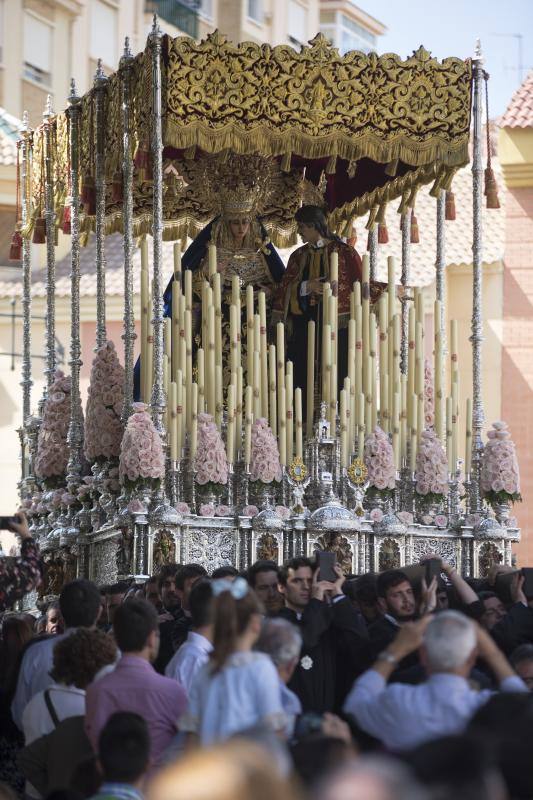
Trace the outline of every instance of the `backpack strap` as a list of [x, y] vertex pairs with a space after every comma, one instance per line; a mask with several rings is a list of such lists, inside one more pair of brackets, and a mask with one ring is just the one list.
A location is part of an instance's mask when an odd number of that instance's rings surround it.
[[60, 723], [57, 713], [51, 699], [50, 694], [50, 690], [46, 689], [44, 693], [44, 698], [48, 711], [53, 722], [56, 729]]

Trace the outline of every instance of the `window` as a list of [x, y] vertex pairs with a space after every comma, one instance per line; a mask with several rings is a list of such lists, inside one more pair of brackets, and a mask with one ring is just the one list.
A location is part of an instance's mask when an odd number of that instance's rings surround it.
[[24, 77], [48, 87], [51, 85], [52, 28], [49, 24], [26, 12], [24, 19]]
[[95, 60], [101, 58], [104, 64], [113, 68], [117, 66], [117, 13], [116, 9], [101, 0], [92, 0], [91, 11], [90, 46], [90, 56]]
[[213, 16], [212, 5], [212, 0], [199, 0], [198, 6], [198, 10], [201, 15], [211, 20]]
[[344, 54], [350, 50], [358, 50], [367, 53], [376, 48], [377, 39], [376, 36], [347, 16], [343, 14], [341, 15], [340, 48], [341, 54]]
[[289, 0], [288, 7], [288, 38], [291, 44], [296, 45], [302, 45], [307, 39], [307, 9], [299, 3], [294, 0]]
[[247, 16], [251, 19], [261, 24], [263, 23], [263, 0], [247, 0]]

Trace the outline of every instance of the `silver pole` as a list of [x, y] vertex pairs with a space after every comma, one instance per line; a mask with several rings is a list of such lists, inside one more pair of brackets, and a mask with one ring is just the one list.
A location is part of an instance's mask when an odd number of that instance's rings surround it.
[[53, 159], [51, 137], [53, 111], [51, 105], [51, 96], [48, 94], [45, 110], [43, 115], [44, 125], [44, 139], [43, 143], [44, 151], [45, 173], [44, 179], [45, 185], [45, 212], [47, 272], [46, 293], [47, 303], [45, 324], [46, 328], [46, 365], [45, 374], [47, 379], [45, 392], [46, 396], [53, 381], [56, 368], [55, 339], [55, 221], [53, 171]]
[[[23, 282], [22, 307], [23, 311], [23, 342], [22, 379], [21, 384], [23, 392], [23, 426], [26, 426], [31, 413], [31, 388], [33, 384], [32, 378], [31, 349], [31, 243], [28, 237], [22, 237], [22, 260]], [[24, 229], [27, 224], [29, 214], [30, 198], [28, 187], [31, 163], [31, 140], [32, 132], [29, 126], [28, 112], [24, 111], [21, 130], [22, 149], [21, 183], [21, 214], [22, 228]]]
[[122, 84], [123, 157], [122, 169], [123, 173], [123, 237], [124, 259], [124, 305], [123, 328], [125, 380], [122, 419], [125, 426], [131, 413], [133, 396], [134, 343], [136, 338], [133, 305], [133, 169], [131, 153], [130, 109], [131, 71], [133, 60], [128, 37], [126, 37], [124, 50], [120, 65]]
[[371, 282], [376, 280], [377, 270], [378, 233], [378, 228], [377, 224], [373, 224], [369, 230], [369, 276]]
[[483, 170], [482, 157], [482, 147], [483, 63], [480, 42], [477, 41], [476, 52], [473, 62], [473, 160], [472, 164], [473, 186], [473, 300], [471, 330], [473, 369], [472, 465], [471, 488], [471, 513], [478, 513], [481, 509], [480, 480], [481, 458], [483, 447], [481, 436], [484, 420], [482, 392], [482, 353], [483, 331], [482, 304], [482, 213], [483, 190], [482, 181]]
[[154, 377], [151, 400], [153, 421], [156, 429], [163, 438], [164, 435], [163, 418], [166, 400], [164, 395], [163, 376], [163, 337], [164, 329], [162, 279], [162, 247], [163, 213], [162, 118], [161, 97], [161, 31], [158, 24], [157, 15], [154, 15], [152, 28], [148, 39], [152, 53], [152, 114], [151, 149], [153, 176], [153, 334], [154, 341], [153, 352]]
[[402, 261], [401, 284], [402, 288], [401, 311], [401, 351], [400, 366], [402, 374], [407, 374], [408, 368], [408, 320], [409, 310], [408, 306], [409, 298], [407, 293], [410, 280], [410, 256], [411, 252], [410, 231], [411, 209], [407, 208], [401, 218], [402, 248]]
[[104, 238], [106, 185], [105, 180], [105, 103], [108, 80], [103, 71], [101, 58], [98, 63], [94, 79], [94, 91], [96, 130], [95, 172], [96, 208], [95, 224], [96, 244], [97, 315], [96, 336], [96, 348], [103, 346], [107, 338], [106, 329], [106, 301], [105, 274], [106, 268]]
[[446, 299], [445, 276], [445, 220], [446, 192], [443, 189], [438, 196], [436, 206], [436, 231], [437, 235], [436, 242], [436, 299], [440, 301], [441, 305], [441, 317], [439, 321], [434, 320], [435, 328], [439, 325], [444, 349], [445, 351], [446, 333]]
[[77, 96], [74, 79], [71, 79], [71, 90], [68, 100], [69, 104], [68, 113], [70, 125], [70, 173], [72, 197], [71, 214], [71, 343], [70, 352], [71, 382], [71, 411], [68, 435], [69, 457], [67, 468], [67, 482], [76, 485], [81, 475], [81, 461], [83, 436], [79, 379], [81, 366], [80, 321], [80, 268], [79, 264], [80, 248], [80, 222], [79, 218], [80, 208], [79, 181], [79, 127], [81, 111], [81, 99]]

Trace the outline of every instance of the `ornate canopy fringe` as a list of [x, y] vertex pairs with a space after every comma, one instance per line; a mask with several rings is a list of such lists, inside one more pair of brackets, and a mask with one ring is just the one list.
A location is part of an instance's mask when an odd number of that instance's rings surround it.
[[[164, 237], [172, 240], [195, 235], [206, 222], [206, 209], [190, 207], [176, 186], [180, 162], [226, 151], [278, 159], [282, 171], [303, 173], [316, 185], [326, 177], [325, 199], [333, 229], [342, 230], [348, 221], [399, 196], [406, 199], [419, 186], [434, 181], [433, 193], [449, 187], [455, 171], [468, 162], [472, 73], [471, 62], [449, 57], [440, 62], [422, 47], [405, 60], [393, 54], [350, 52], [342, 56], [320, 34], [298, 52], [286, 45], [274, 47], [247, 42], [234, 45], [216, 31], [199, 43], [187, 37], [163, 39], [162, 73], [163, 155], [166, 163], [176, 166], [164, 174]], [[134, 161], [134, 225], [136, 234], [149, 232], [152, 198], [150, 152], [151, 67], [147, 50], [133, 59], [132, 154]], [[106, 234], [122, 229], [121, 206], [112, 190], [122, 169], [121, 87], [120, 72], [109, 77], [105, 105]], [[65, 112], [55, 117], [53, 144], [56, 214], [59, 223], [69, 196], [68, 123]], [[95, 134], [94, 89], [81, 98], [80, 175], [89, 187], [94, 175]], [[43, 204], [43, 128], [35, 130], [32, 181], [32, 212], [22, 234], [30, 236]], [[286, 208], [264, 220], [274, 243], [284, 247], [295, 242], [295, 232], [288, 223]], [[85, 214], [80, 222], [85, 232], [94, 228], [94, 218]]]

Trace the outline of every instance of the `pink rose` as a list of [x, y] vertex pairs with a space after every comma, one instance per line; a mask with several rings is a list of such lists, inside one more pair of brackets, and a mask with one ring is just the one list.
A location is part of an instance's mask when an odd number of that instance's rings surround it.
[[216, 507], [215, 511], [215, 515], [218, 516], [223, 517], [232, 515], [231, 514], [231, 510], [228, 505], [223, 505], [221, 504]]
[[188, 514], [190, 513], [190, 509], [189, 505], [185, 502], [178, 502], [176, 506], [176, 511], [181, 514]]
[[375, 508], [370, 511], [370, 519], [374, 522], [380, 522], [383, 518], [384, 514], [382, 510], [378, 508]]
[[428, 526], [433, 524], [433, 517], [429, 515], [425, 515], [421, 517], [422, 523], [422, 524]]
[[435, 516], [435, 525], [439, 528], [446, 528], [448, 523], [448, 518], [444, 515], [440, 514]]
[[259, 512], [259, 509], [254, 505], [248, 505], [243, 508], [242, 512], [243, 516], [247, 516], [252, 517], [256, 516]]
[[201, 504], [200, 507], [200, 515], [206, 517], [211, 517], [215, 515], [215, 508], [213, 504], [207, 503], [209, 504]]

